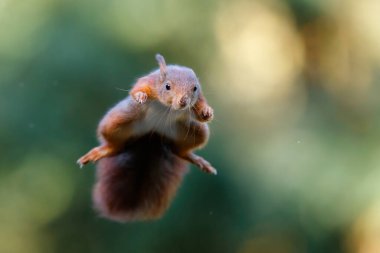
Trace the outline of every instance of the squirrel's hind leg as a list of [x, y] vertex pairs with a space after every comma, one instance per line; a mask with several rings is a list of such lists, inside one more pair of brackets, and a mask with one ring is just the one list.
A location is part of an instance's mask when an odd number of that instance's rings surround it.
[[131, 138], [133, 129], [133, 123], [141, 117], [144, 108], [131, 98], [127, 98], [118, 104], [107, 113], [101, 121], [98, 128], [98, 135], [101, 142], [101, 145], [92, 149], [85, 155], [78, 159], [77, 163], [82, 167], [84, 165], [90, 162], [95, 162], [102, 158], [114, 155], [120, 152], [123, 148], [126, 142]]
[[202, 157], [190, 152], [180, 157], [190, 162], [198, 167], [203, 171], [207, 173], [217, 175], [217, 170], [206, 160]]
[[77, 162], [81, 167], [86, 164], [90, 162], [95, 162], [104, 157], [110, 156], [111, 155], [115, 153], [115, 149], [112, 148], [108, 145], [102, 145], [92, 149], [86, 154], [80, 158], [79, 158]]
[[208, 161], [201, 157], [193, 153], [193, 150], [202, 147], [206, 143], [208, 139], [209, 133], [208, 125], [204, 123], [196, 122], [192, 122], [188, 125], [184, 123], [180, 125], [180, 135], [175, 143], [177, 150], [175, 150], [176, 155], [180, 157], [185, 160], [186, 160], [200, 168], [204, 172], [216, 175], [217, 171]]

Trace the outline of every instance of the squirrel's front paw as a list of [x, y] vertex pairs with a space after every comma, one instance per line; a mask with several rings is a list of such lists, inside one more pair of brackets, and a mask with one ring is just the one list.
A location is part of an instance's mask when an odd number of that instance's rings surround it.
[[139, 92], [141, 91], [137, 92], [133, 95], [133, 97], [138, 103], [142, 104], [146, 102], [148, 97], [148, 95], [144, 92]]
[[200, 110], [199, 114], [199, 118], [200, 118], [202, 122], [207, 122], [212, 120], [213, 118], [214, 113], [212, 108], [210, 106], [206, 106]]

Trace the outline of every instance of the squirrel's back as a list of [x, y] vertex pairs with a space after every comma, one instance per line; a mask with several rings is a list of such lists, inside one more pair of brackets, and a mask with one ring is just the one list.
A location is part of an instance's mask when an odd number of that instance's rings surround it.
[[101, 215], [114, 220], [123, 221], [154, 219], [161, 217], [169, 205], [177, 190], [187, 169], [186, 162], [173, 154], [171, 150], [175, 148], [170, 140], [160, 135], [154, 133], [148, 134], [132, 141], [128, 142], [123, 152], [117, 155], [101, 159], [98, 163], [97, 168], [97, 182], [93, 191], [93, 197], [95, 208], [99, 211]]

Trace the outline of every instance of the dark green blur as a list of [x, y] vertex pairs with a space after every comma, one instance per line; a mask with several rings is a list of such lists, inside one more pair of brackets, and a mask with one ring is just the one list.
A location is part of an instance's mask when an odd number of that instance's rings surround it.
[[[52, 0], [0, 0], [0, 252], [19, 253], [107, 252], [158, 253], [228, 252], [247, 253], [307, 253], [380, 252], [380, 203], [380, 149], [379, 145], [380, 95], [380, 4], [372, 0], [318, 1], [307, 0], [239, 1], [109, 0], [56, 1]], [[163, 54], [168, 62], [192, 67], [199, 77], [206, 97], [215, 111], [215, 120], [210, 124], [211, 134], [209, 144], [199, 152], [218, 169], [218, 176], [207, 175], [192, 166], [170, 208], [161, 220], [123, 224], [100, 218], [92, 209], [91, 192], [94, 181], [94, 164], [79, 169], [75, 161], [97, 143], [95, 131], [99, 120], [107, 109], [127, 95], [127, 91], [136, 79], [157, 67], [154, 56], [157, 52]]]

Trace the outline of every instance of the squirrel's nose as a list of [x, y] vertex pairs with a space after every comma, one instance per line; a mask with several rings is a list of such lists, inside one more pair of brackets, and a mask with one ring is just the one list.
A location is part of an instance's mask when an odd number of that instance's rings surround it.
[[189, 97], [186, 95], [182, 97], [179, 101], [179, 106], [182, 108], [186, 107], [189, 103], [190, 101]]

